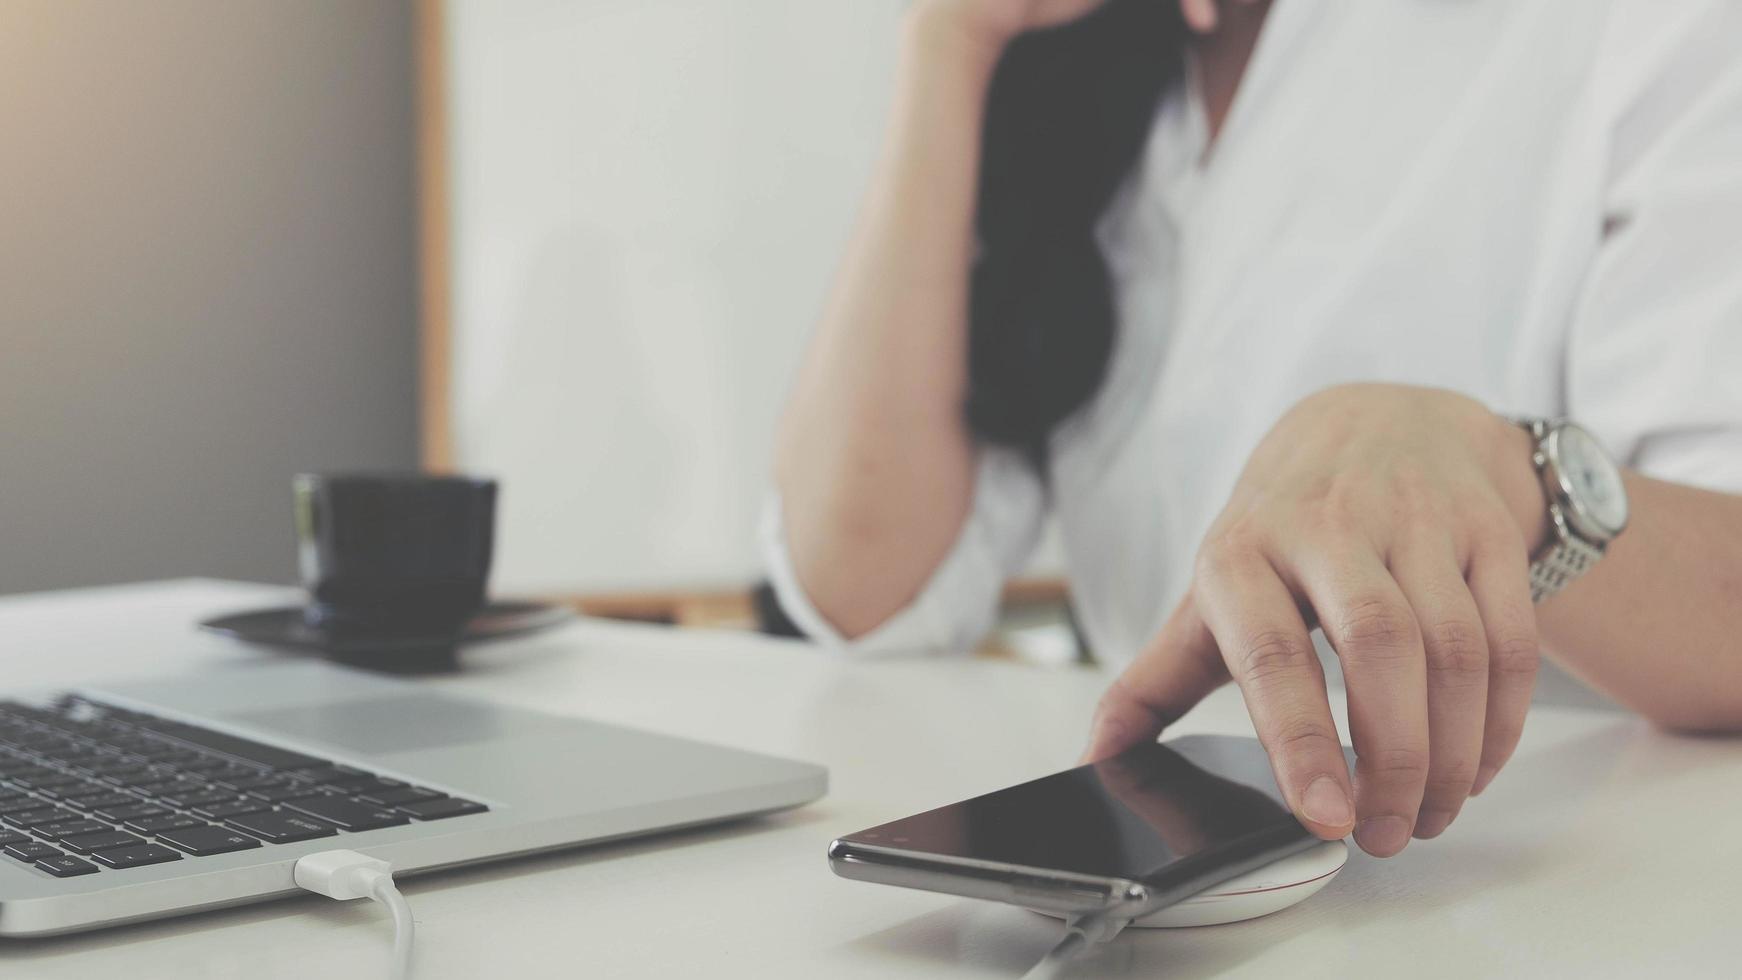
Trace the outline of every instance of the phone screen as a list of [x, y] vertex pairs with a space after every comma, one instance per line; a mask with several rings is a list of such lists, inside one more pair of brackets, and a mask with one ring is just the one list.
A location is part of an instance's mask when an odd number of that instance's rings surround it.
[[848, 835], [843, 841], [937, 856], [1149, 883], [1165, 891], [1214, 882], [1217, 870], [1280, 856], [1310, 844], [1313, 839], [1283, 805], [1264, 751], [1254, 739], [1200, 736], [1142, 746], [1107, 761], [1087, 765]]

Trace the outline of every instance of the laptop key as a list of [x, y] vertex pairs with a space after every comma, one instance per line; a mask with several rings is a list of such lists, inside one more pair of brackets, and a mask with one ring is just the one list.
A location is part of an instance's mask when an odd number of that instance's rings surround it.
[[0, 848], [17, 843], [27, 842], [31, 839], [26, 835], [16, 831], [0, 831]]
[[154, 750], [145, 752], [146, 757], [160, 763], [179, 766], [185, 763], [202, 761], [208, 757], [199, 752], [188, 749], [170, 748], [172, 749]]
[[40, 825], [32, 828], [32, 832], [40, 836], [52, 839], [57, 839], [70, 836], [112, 831], [113, 827], [98, 821], [80, 818]]
[[310, 784], [295, 784], [270, 787], [260, 787], [247, 791], [249, 797], [270, 803], [276, 803], [322, 795], [326, 792], [324, 788]]
[[170, 812], [163, 807], [141, 801], [142, 802], [100, 808], [94, 812], [96, 817], [115, 822], [126, 822], [142, 818], [160, 816]]
[[88, 754], [76, 760], [67, 760], [88, 775], [100, 775], [115, 766], [125, 764], [129, 757], [110, 751], [103, 751]]
[[403, 805], [398, 808], [400, 812], [408, 814], [420, 820], [434, 820], [489, 811], [488, 807], [480, 803], [462, 799], [450, 797]]
[[196, 856], [205, 856], [261, 847], [260, 841], [238, 831], [211, 825], [201, 825], [193, 827], [166, 831], [159, 834], [159, 839]]
[[180, 763], [178, 767], [182, 770], [200, 774], [212, 779], [222, 776], [243, 776], [257, 771], [228, 760], [212, 756], [206, 756], [201, 758]]
[[20, 860], [33, 862], [45, 858], [62, 856], [62, 852], [51, 845], [39, 842], [25, 842], [9, 845], [4, 848], [4, 853], [11, 857]]
[[346, 778], [326, 780], [325, 785], [344, 791], [349, 794], [354, 795], [368, 792], [402, 787], [406, 784], [401, 781], [365, 774]]
[[241, 773], [233, 773], [212, 777], [213, 781], [227, 787], [240, 791], [244, 791], [265, 786], [278, 785], [283, 782], [282, 777], [274, 773], [265, 773], [251, 769]]
[[82, 810], [92, 810], [108, 807], [129, 805], [141, 802], [139, 798], [125, 793], [111, 791], [106, 793], [64, 798], [60, 801], [62, 805]]
[[81, 858], [65, 855], [57, 855], [37, 860], [33, 866], [57, 877], [70, 877], [93, 873], [99, 870], [96, 866]]
[[118, 764], [106, 767], [96, 773], [104, 782], [120, 785], [140, 777], [150, 771], [150, 767], [141, 762]]
[[404, 824], [409, 822], [405, 815], [386, 809], [340, 797], [318, 797], [287, 802], [284, 806], [289, 809], [333, 823], [342, 829], [354, 831], [373, 829]]
[[173, 806], [183, 808], [237, 800], [237, 795], [234, 791], [226, 789], [201, 788], [193, 790], [162, 794], [158, 797], [161, 802]]
[[319, 784], [327, 784], [349, 780], [358, 777], [367, 777], [371, 774], [352, 767], [340, 765], [323, 765], [296, 772], [297, 777], [303, 780]]
[[32, 764], [24, 766], [15, 767], [6, 771], [5, 778], [15, 787], [25, 787], [31, 779], [52, 776], [54, 771]]
[[432, 790], [418, 787], [405, 786], [395, 788], [383, 789], [357, 794], [358, 798], [365, 802], [388, 807], [398, 807], [407, 804], [442, 798], [445, 794]]
[[118, 869], [125, 869], [182, 859], [182, 854], [170, 848], [156, 844], [147, 843], [93, 852], [92, 857], [99, 863]]
[[165, 771], [161, 769], [151, 768], [120, 782], [120, 787], [131, 792], [146, 793], [152, 792], [162, 787], [171, 787], [176, 785], [180, 778], [179, 774]]
[[232, 802], [213, 803], [194, 807], [193, 814], [212, 820], [220, 820], [239, 815], [269, 809], [269, 805], [256, 800], [240, 800]]
[[58, 800], [64, 800], [69, 797], [77, 797], [110, 790], [110, 787], [92, 784], [87, 781], [81, 780], [76, 782], [50, 787], [40, 787], [35, 791], [47, 798]]
[[145, 817], [125, 822], [125, 828], [136, 833], [155, 835], [164, 831], [204, 825], [204, 821], [186, 814], [174, 813], [167, 813], [162, 815]]
[[119, 831], [110, 830], [101, 832], [60, 837], [59, 844], [71, 851], [82, 854], [97, 850], [109, 849], [143, 843], [142, 839], [131, 834]]
[[278, 810], [234, 817], [227, 821], [230, 826], [253, 834], [273, 843], [286, 843], [337, 835], [337, 829], [331, 825], [300, 814]]
[[205, 789], [208, 784], [202, 778], [181, 774], [176, 774], [165, 778], [153, 778], [127, 783], [123, 788], [136, 792], [152, 796], [172, 796], [185, 792], [193, 792]]
[[19, 786], [32, 789], [51, 788], [83, 781], [79, 777], [59, 772], [51, 772], [46, 774], [25, 776], [16, 778], [12, 781]]
[[47, 801], [34, 797], [22, 797], [17, 799], [13, 799], [0, 802], [0, 818], [5, 815], [43, 808], [50, 805]]
[[80, 814], [75, 811], [58, 807], [46, 806], [33, 810], [11, 813], [4, 816], [4, 822], [15, 827], [32, 827], [36, 825], [80, 818]]

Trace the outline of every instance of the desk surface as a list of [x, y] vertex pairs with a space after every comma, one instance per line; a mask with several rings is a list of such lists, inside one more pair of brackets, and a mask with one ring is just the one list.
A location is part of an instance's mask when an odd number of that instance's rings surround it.
[[[972, 661], [842, 662], [797, 642], [581, 621], [534, 638], [471, 650], [466, 671], [426, 683], [496, 701], [633, 725], [821, 762], [832, 768], [831, 794], [817, 804], [770, 819], [412, 879], [404, 886], [418, 919], [419, 978], [586, 976], [1018, 977], [1056, 938], [1057, 924], [1018, 909], [836, 879], [826, 869], [825, 844], [835, 835], [1071, 765], [1104, 679], [1094, 672]], [[1310, 902], [1264, 919], [1230, 926], [1129, 933], [1081, 965], [1080, 976], [1252, 977], [1737, 975], [1742, 953], [1742, 741], [1669, 738], [1622, 714], [1538, 705], [1514, 762], [1444, 837], [1382, 862], [1357, 854], [1341, 876]], [[384, 977], [391, 930], [376, 908], [310, 897], [54, 940], [0, 942], [0, 972], [9, 977]], [[270, 656], [192, 633], [190, 623], [208, 614], [285, 599], [286, 590], [202, 580], [0, 599], [0, 651], [9, 687], [52, 685], [160, 673]], [[1237, 693], [1227, 689], [1199, 706], [1177, 732], [1250, 733]]]

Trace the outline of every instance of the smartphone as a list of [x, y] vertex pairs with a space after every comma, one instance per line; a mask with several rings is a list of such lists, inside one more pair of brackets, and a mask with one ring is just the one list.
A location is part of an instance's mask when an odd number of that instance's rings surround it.
[[1063, 915], [1095, 913], [1135, 919], [1188, 898], [1219, 883], [1318, 843], [1285, 807], [1261, 745], [1252, 738], [1193, 736], [1138, 747], [1121, 755], [850, 834], [831, 842], [828, 859], [834, 872], [842, 877], [1008, 903]]

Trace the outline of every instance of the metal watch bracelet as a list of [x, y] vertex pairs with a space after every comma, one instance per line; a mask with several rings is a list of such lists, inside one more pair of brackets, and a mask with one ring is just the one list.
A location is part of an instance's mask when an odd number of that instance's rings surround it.
[[1555, 423], [1552, 419], [1515, 417], [1508, 419], [1529, 433], [1533, 440], [1532, 461], [1539, 483], [1544, 488], [1552, 537], [1537, 553], [1530, 556], [1529, 581], [1532, 603], [1539, 603], [1555, 595], [1591, 568], [1604, 554], [1603, 548], [1585, 540], [1570, 527], [1563, 507], [1548, 490], [1547, 469], [1549, 462], [1542, 447], [1545, 438]]

